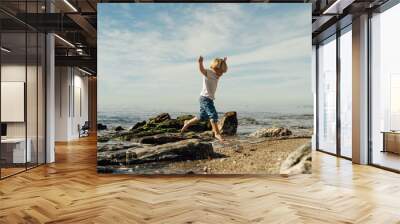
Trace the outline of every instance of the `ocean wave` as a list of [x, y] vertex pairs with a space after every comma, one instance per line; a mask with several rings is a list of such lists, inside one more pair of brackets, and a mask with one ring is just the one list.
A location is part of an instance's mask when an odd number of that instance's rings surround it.
[[250, 117], [242, 117], [244, 118], [240, 118], [238, 119], [239, 125], [250, 125], [248, 124], [258, 125], [261, 123], [254, 118]]

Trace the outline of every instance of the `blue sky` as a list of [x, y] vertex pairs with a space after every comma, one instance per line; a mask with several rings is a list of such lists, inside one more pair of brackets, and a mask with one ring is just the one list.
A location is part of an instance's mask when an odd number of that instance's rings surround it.
[[270, 111], [292, 109], [312, 105], [311, 80], [311, 17], [310, 4], [155, 4], [106, 3], [99, 4], [98, 21], [98, 102], [100, 111], [111, 109], [126, 109], [150, 111], [198, 111], [198, 98], [202, 85], [202, 77], [198, 70], [197, 57], [202, 54], [205, 58], [205, 65], [207, 68], [214, 57], [228, 57], [228, 71], [219, 82], [215, 103], [218, 110], [223, 111], [231, 110]]

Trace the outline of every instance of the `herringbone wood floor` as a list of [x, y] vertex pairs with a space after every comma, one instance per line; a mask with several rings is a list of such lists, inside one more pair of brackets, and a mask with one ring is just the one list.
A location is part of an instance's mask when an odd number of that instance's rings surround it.
[[96, 156], [96, 143], [94, 138], [89, 138], [80, 141], [57, 145], [57, 163], [40, 167], [10, 178], [0, 181], [0, 223], [175, 223], [374, 223], [400, 223], [400, 175], [366, 166], [353, 165], [348, 161], [320, 153], [313, 153], [313, 174], [295, 176], [287, 178], [274, 176], [202, 177], [140, 177], [116, 175], [97, 175], [95, 166]]

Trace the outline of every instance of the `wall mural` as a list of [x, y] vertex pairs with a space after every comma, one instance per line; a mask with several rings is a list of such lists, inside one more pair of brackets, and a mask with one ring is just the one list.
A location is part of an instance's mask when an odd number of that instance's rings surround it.
[[223, 4], [209, 3], [199, 4], [189, 3], [169, 4], [99, 3], [98, 25], [98, 173], [154, 174], [276, 174], [287, 175], [311, 172], [311, 136], [313, 132], [313, 98], [311, 87], [311, 4], [280, 4], [275, 3], [261, 4]]

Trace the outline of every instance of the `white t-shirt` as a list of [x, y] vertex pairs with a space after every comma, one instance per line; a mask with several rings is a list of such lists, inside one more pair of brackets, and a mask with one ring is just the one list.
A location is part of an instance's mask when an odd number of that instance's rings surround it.
[[200, 95], [203, 96], [207, 97], [213, 100], [215, 99], [215, 94], [217, 87], [219, 78], [218, 77], [215, 72], [209, 69], [206, 69], [206, 76], [203, 76], [203, 87], [201, 92]]

